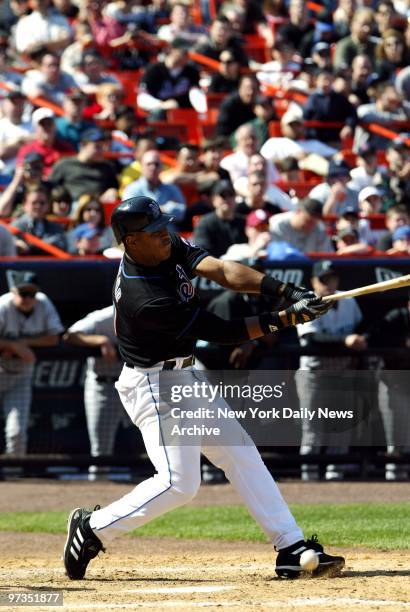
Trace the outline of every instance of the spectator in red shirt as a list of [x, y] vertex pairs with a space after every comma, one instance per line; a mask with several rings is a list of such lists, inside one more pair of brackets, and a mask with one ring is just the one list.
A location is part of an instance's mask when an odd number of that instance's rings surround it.
[[80, 19], [87, 21], [90, 25], [95, 44], [99, 47], [103, 47], [109, 45], [110, 42], [124, 34], [125, 28], [114, 18], [103, 13], [103, 9], [107, 3], [106, 0], [84, 0], [80, 8]]
[[47, 178], [56, 162], [61, 158], [63, 154], [73, 153], [74, 149], [67, 142], [56, 139], [56, 133], [55, 116], [52, 110], [44, 107], [34, 110], [32, 117], [32, 125], [34, 129], [34, 139], [20, 148], [17, 155], [16, 166], [22, 166], [24, 160], [28, 153], [34, 152], [39, 154], [43, 159], [44, 164], [43, 173], [43, 178]]

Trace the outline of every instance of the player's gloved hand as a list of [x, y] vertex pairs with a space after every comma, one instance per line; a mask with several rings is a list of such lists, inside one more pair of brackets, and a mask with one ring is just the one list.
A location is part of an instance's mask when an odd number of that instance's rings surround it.
[[292, 283], [286, 283], [280, 294], [286, 299], [291, 302], [295, 303], [301, 300], [306, 299], [311, 299], [318, 298], [317, 294], [310, 290], [306, 288], [297, 286]]
[[313, 294], [315, 297], [304, 298], [295, 303], [284, 311], [289, 326], [293, 326], [311, 321], [325, 314], [332, 306], [332, 302], [323, 302], [322, 299]]

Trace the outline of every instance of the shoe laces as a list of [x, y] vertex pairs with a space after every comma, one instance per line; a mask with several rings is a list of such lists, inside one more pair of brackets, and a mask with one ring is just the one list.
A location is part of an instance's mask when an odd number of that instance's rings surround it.
[[313, 534], [310, 538], [306, 540], [306, 545], [310, 548], [318, 552], [323, 552], [323, 546], [319, 543], [317, 534]]
[[[88, 519], [88, 527], [93, 535], [93, 539], [97, 540], [98, 542], [98, 549], [97, 551], [93, 545], [88, 547], [88, 549], [91, 553], [92, 554], [91, 558], [93, 558], [98, 555], [98, 554], [101, 550], [105, 554], [106, 550], [101, 541], [94, 533], [89, 523], [89, 517]], [[98, 504], [94, 506], [94, 511], [100, 510], [101, 508], [102, 507]]]

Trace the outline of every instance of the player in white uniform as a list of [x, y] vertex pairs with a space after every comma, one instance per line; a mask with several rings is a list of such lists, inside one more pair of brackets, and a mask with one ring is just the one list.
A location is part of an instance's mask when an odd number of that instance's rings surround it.
[[0, 340], [16, 342], [26, 348], [25, 358], [20, 358], [8, 350], [2, 353], [0, 361], [0, 394], [5, 420], [6, 453], [22, 455], [26, 453], [27, 441], [27, 432], [32, 393], [32, 380], [35, 357], [30, 348], [56, 345], [59, 340], [59, 334], [63, 332], [63, 327], [59, 316], [53, 304], [45, 294], [39, 291], [36, 275], [31, 271], [7, 270], [6, 275], [10, 291], [0, 297]]
[[[302, 346], [323, 347], [349, 347], [352, 351], [352, 355], [340, 356], [302, 356], [300, 360], [300, 368], [296, 376], [297, 389], [301, 407], [316, 411], [333, 403], [342, 371], [356, 368], [353, 352], [364, 350], [367, 346], [366, 337], [355, 332], [362, 319], [362, 315], [355, 298], [334, 301], [334, 306], [322, 317], [297, 326], [298, 335]], [[312, 286], [315, 292], [322, 297], [336, 292], [339, 284], [339, 275], [331, 260], [320, 260], [313, 265]], [[303, 418], [302, 423], [302, 436], [300, 454], [306, 455], [320, 451], [320, 447], [325, 444], [327, 420], [316, 418], [311, 419]], [[302, 480], [317, 480], [319, 476], [319, 469], [317, 464], [302, 464]], [[351, 435], [347, 429], [339, 439], [344, 442], [339, 446], [330, 448], [327, 451], [341, 454], [347, 452]], [[340, 479], [343, 475], [342, 471], [333, 465], [328, 464], [325, 476], [327, 480]], [[343, 386], [344, 401], [347, 393], [351, 392], [351, 406], [356, 405], [358, 399], [355, 395], [355, 388]]]
[[[92, 312], [71, 325], [64, 336], [64, 340], [72, 344], [93, 348], [99, 348], [102, 357], [88, 357], [84, 389], [84, 400], [85, 412], [90, 443], [91, 456], [95, 457], [112, 455], [114, 447], [116, 433], [120, 422], [124, 421], [124, 412], [117, 392], [113, 383], [119, 378], [123, 363], [118, 359], [117, 346], [117, 340], [114, 330], [113, 305]], [[89, 480], [95, 480], [105, 476], [108, 470], [102, 466], [90, 465], [89, 470]]]
[[[284, 327], [315, 318], [328, 310], [328, 306], [308, 290], [283, 283], [240, 264], [218, 260], [209, 256], [207, 252], [184, 241], [178, 235], [169, 233], [166, 226], [174, 218], [161, 212], [157, 203], [149, 197], [135, 197], [122, 202], [114, 211], [111, 221], [117, 241], [124, 243], [125, 252], [114, 288], [115, 323], [120, 352], [125, 364], [116, 386], [125, 409], [133, 422], [141, 431], [148, 454], [157, 472], [153, 477], [141, 483], [125, 496], [103, 508], [90, 512], [82, 508], [75, 508], [69, 516], [67, 540], [64, 551], [64, 561], [67, 574], [72, 579], [83, 579], [89, 562], [113, 536], [141, 526], [164, 513], [192, 500], [200, 485], [200, 456], [201, 450], [216, 465], [222, 469], [278, 552], [275, 571], [282, 578], [298, 577], [303, 569], [299, 563], [302, 552], [312, 548], [319, 553], [319, 564], [315, 574], [338, 572], [344, 564], [344, 558], [327, 555], [320, 544], [313, 539], [305, 541], [302, 533], [253, 443], [238, 421], [230, 418], [218, 423], [222, 429], [219, 436], [198, 438], [188, 445], [167, 440], [165, 436], [170, 420], [170, 406], [160, 395], [160, 373], [164, 370], [174, 370], [178, 384], [192, 386], [198, 379], [192, 367], [192, 352], [196, 338], [235, 344], [275, 332]], [[202, 309], [190, 279], [199, 275], [236, 290], [283, 297], [293, 304], [283, 312], [262, 313], [258, 316], [226, 321]], [[218, 396], [213, 405], [226, 407], [225, 401]]]

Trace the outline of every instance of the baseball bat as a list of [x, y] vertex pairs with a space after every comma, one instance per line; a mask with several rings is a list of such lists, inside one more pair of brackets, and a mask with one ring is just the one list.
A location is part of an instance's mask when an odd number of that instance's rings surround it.
[[332, 301], [364, 295], [377, 292], [382, 292], [403, 287], [410, 286], [410, 274], [402, 276], [392, 279], [346, 291], [322, 297], [322, 301]]

